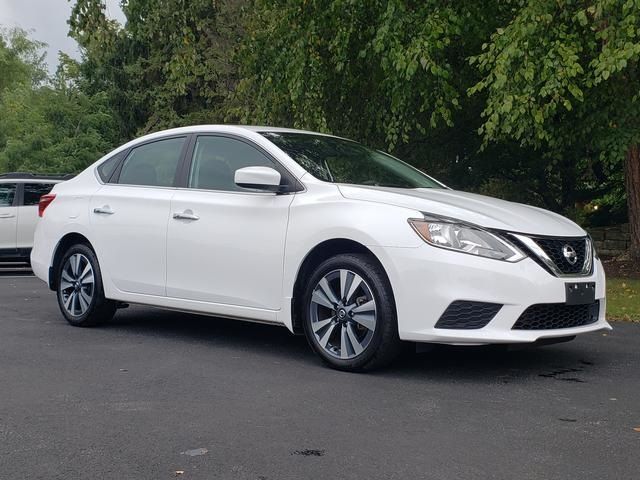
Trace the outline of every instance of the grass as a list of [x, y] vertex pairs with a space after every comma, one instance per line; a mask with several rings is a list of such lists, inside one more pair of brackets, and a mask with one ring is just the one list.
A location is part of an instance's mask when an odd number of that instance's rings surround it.
[[612, 278], [607, 278], [607, 318], [611, 320], [622, 320], [640, 322], [640, 279]]

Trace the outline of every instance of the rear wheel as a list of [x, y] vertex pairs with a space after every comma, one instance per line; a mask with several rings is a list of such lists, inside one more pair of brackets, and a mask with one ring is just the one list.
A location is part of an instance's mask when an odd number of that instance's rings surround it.
[[312, 348], [326, 363], [335, 368], [350, 371], [370, 370], [384, 366], [394, 359], [400, 351], [401, 343], [398, 337], [395, 305], [389, 282], [382, 268], [367, 254], [341, 254], [326, 261], [319, 265], [310, 277], [304, 298], [304, 315], [303, 324], [306, 337]]
[[105, 299], [99, 265], [95, 254], [87, 245], [77, 244], [68, 249], [61, 261], [57, 276], [57, 296], [59, 307], [63, 315], [71, 325], [85, 327], [97, 325], [111, 319], [116, 311], [116, 302]]

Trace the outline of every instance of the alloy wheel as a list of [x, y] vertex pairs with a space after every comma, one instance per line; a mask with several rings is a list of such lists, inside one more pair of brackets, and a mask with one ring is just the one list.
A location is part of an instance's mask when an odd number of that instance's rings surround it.
[[376, 303], [371, 289], [365, 280], [355, 272], [347, 269], [340, 269], [329, 272], [319, 280], [312, 293], [310, 305], [310, 312], [311, 325], [316, 341], [327, 353], [339, 359], [348, 360], [360, 355], [370, 344], [376, 327]]
[[80, 253], [75, 253], [68, 258], [63, 266], [61, 273], [60, 286], [60, 292], [64, 309], [71, 315], [76, 317], [84, 315], [90, 307], [94, 293], [94, 271], [88, 258]]

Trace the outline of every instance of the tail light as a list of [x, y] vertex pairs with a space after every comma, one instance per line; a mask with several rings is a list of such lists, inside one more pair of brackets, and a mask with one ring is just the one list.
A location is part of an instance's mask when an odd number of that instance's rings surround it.
[[38, 208], [38, 213], [39, 217], [43, 217], [45, 211], [48, 206], [52, 203], [56, 196], [55, 194], [46, 194], [42, 196], [41, 196], [39, 201]]

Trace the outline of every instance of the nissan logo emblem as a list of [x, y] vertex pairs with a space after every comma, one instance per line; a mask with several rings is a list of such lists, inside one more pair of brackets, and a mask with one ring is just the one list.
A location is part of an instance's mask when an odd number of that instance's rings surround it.
[[577, 253], [573, 247], [567, 244], [563, 246], [562, 251], [564, 257], [570, 265], [574, 265], [578, 262], [578, 257]]

